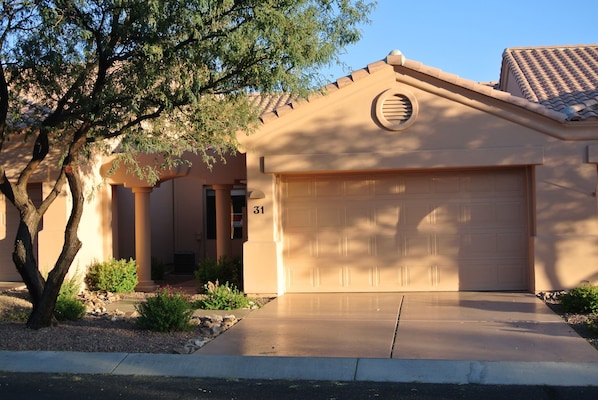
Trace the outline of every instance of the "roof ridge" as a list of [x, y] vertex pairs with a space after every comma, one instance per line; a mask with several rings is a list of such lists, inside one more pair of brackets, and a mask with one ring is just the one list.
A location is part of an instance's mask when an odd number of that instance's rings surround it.
[[509, 47], [504, 50], [506, 51], [513, 51], [534, 50], [557, 49], [573, 48], [588, 47], [598, 47], [598, 43], [590, 43], [586, 44], [579, 44], [557, 45], [553, 45], [531, 46], [521, 46]]
[[526, 79], [524, 74], [517, 61], [511, 53], [506, 49], [503, 53], [503, 59], [507, 65], [509, 69], [513, 72], [514, 77], [517, 82], [518, 86], [522, 92], [526, 99], [539, 103], [540, 101], [533, 90], [528, 80]]
[[563, 110], [557, 110], [544, 104], [538, 97], [526, 78], [517, 61], [512, 55], [512, 50], [540, 50], [544, 49], [589, 47], [598, 49], [598, 44], [589, 45], [545, 46], [518, 47], [507, 49], [503, 52], [503, 59], [514, 72], [514, 76], [525, 97], [520, 97], [499, 89], [486, 83], [478, 82], [449, 73], [437, 68], [428, 66], [420, 62], [408, 59], [399, 51], [392, 51], [385, 59], [369, 64], [365, 67], [354, 71], [325, 86], [319, 91], [306, 99], [296, 99], [261, 115], [260, 120], [265, 124], [279, 118], [303, 104], [310, 103], [326, 94], [340, 90], [372, 74], [388, 65], [404, 68], [427, 75], [446, 82], [519, 107], [560, 122], [580, 120], [578, 113], [583, 110], [598, 108], [598, 95], [579, 104], [575, 104]]
[[288, 98], [290, 101], [269, 111], [265, 112], [260, 115], [260, 121], [264, 124], [277, 119], [306, 103], [310, 103], [317, 99], [321, 98], [325, 95], [337, 91], [381, 70], [389, 64], [384, 60], [380, 60], [369, 64], [364, 68], [358, 69], [345, 76], [339, 78], [334, 82], [327, 84], [321, 89], [317, 91], [307, 98], [293, 99]]

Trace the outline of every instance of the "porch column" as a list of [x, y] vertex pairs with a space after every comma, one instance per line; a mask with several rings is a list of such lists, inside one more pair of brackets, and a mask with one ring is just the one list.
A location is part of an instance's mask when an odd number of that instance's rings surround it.
[[135, 291], [146, 292], [154, 291], [157, 287], [151, 277], [151, 226], [150, 203], [150, 194], [153, 188], [151, 187], [133, 187], [132, 191], [135, 197], [135, 255], [137, 266], [138, 284]]
[[211, 185], [215, 193], [216, 219], [216, 249], [217, 259], [223, 256], [229, 257], [232, 255], [231, 220], [231, 196], [230, 192], [233, 186], [231, 185]]

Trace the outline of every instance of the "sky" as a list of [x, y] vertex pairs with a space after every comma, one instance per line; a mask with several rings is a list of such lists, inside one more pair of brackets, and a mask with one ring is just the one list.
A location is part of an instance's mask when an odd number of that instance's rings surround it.
[[518, 47], [598, 43], [598, 0], [591, 0], [579, 2], [558, 0], [387, 0], [378, 0], [378, 5], [370, 16], [371, 24], [361, 26], [362, 38], [357, 44], [347, 47], [339, 57], [349, 68], [334, 67], [320, 70], [327, 80], [333, 81], [373, 62], [384, 59], [392, 49], [400, 50], [406, 58], [478, 82], [499, 81], [502, 54], [505, 48]]

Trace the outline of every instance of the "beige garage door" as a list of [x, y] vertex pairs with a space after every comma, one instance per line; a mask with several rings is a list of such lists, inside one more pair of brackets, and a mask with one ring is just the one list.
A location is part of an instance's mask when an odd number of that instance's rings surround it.
[[408, 173], [282, 176], [282, 222], [286, 287], [289, 292], [396, 291], [431, 290], [523, 290], [528, 287], [527, 210], [525, 169], [505, 169], [501, 170], [452, 171]]

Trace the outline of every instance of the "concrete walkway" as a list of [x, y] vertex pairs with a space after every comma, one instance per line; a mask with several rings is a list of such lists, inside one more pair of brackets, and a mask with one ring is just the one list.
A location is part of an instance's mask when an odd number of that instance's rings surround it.
[[244, 318], [233, 329], [226, 332], [200, 350], [195, 354], [259, 356], [338, 357], [438, 360], [577, 362], [598, 362], [598, 351], [579, 336], [541, 301], [531, 294], [513, 293], [442, 292], [436, 293], [288, 294], [280, 297]]
[[290, 294], [279, 297], [262, 308], [250, 313], [236, 325], [192, 355], [44, 352], [0, 352], [0, 370], [20, 372], [86, 373], [262, 379], [298, 379], [352, 381], [373, 381], [529, 385], [598, 386], [598, 351], [576, 334], [556, 315], [532, 294], [514, 293], [464, 293], [304, 294]]

